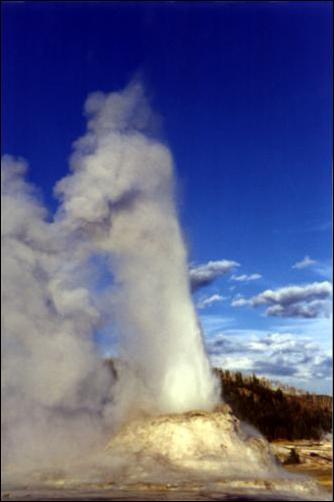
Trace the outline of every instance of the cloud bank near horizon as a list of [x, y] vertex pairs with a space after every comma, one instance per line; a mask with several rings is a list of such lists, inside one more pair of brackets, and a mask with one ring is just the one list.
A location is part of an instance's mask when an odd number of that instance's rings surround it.
[[229, 334], [228, 331], [218, 332], [208, 337], [206, 341], [208, 351], [213, 365], [225, 369], [243, 372], [247, 374], [255, 373], [271, 380], [276, 379], [286, 382], [294, 382], [307, 383], [313, 380], [319, 381], [324, 380], [330, 383], [332, 374], [332, 358], [330, 353], [322, 349], [318, 343], [309, 337], [302, 336], [291, 333], [278, 333], [272, 332], [265, 334], [252, 335], [250, 329], [250, 338], [246, 338]]

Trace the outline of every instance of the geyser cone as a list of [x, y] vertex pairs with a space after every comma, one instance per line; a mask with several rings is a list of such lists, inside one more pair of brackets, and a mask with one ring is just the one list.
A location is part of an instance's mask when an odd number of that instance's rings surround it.
[[280, 494], [290, 500], [320, 500], [331, 500], [325, 493], [320, 492], [315, 483], [307, 478], [292, 476], [281, 467], [271, 451], [269, 443], [252, 428], [240, 422], [232, 413], [229, 405], [223, 405], [213, 412], [194, 411], [182, 414], [172, 414], [134, 420], [125, 425], [111, 440], [106, 449], [112, 469], [111, 478], [114, 484], [143, 486], [152, 484], [159, 487], [172, 484], [180, 489], [186, 489], [200, 487], [223, 493], [266, 494], [268, 498]]
[[[194, 476], [206, 478], [208, 474], [224, 475], [224, 477], [254, 477], [267, 475], [269, 465], [271, 470], [276, 472], [279, 468], [271, 453], [267, 442], [260, 436], [249, 436], [242, 428], [239, 421], [231, 412], [229, 406], [223, 404], [217, 412], [194, 411], [182, 414], [172, 414], [134, 420], [127, 424], [116, 436], [112, 438], [107, 448], [111, 455], [135, 455], [139, 460], [141, 465], [150, 459], [170, 468], [173, 473], [176, 468], [188, 470], [188, 479], [193, 471]], [[147, 471], [146, 475], [150, 477], [151, 473]]]

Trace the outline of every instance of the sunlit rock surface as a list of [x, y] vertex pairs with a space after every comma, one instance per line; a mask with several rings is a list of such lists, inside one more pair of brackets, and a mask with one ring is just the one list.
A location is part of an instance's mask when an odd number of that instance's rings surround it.
[[[260, 435], [252, 433], [252, 429], [241, 426], [240, 422], [233, 416], [228, 406], [224, 406], [221, 410], [211, 413], [198, 411], [182, 414], [168, 415], [135, 420], [125, 426], [109, 443], [107, 449], [111, 456], [125, 461], [131, 467], [130, 472], [126, 474], [127, 478], [141, 479], [152, 478], [157, 470], [162, 467], [165, 474], [172, 478], [179, 476], [178, 469], [182, 472], [187, 471], [188, 477], [207, 479], [208, 474], [222, 477], [245, 477], [254, 476], [265, 477], [270, 464], [271, 471], [276, 473], [280, 470], [269, 448], [268, 444]], [[151, 463], [151, 469], [146, 468]]]

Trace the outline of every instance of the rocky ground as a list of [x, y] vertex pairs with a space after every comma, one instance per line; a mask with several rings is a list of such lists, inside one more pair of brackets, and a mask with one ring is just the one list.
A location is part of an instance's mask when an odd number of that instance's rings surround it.
[[72, 486], [67, 483], [51, 483], [38, 486], [23, 486], [19, 488], [9, 485], [1, 494], [1, 500], [8, 501], [88, 501], [182, 501], [308, 501], [331, 500], [330, 496], [323, 492], [316, 492], [311, 495], [308, 490], [302, 490], [303, 478], [301, 480], [300, 490], [290, 490], [288, 478], [286, 487], [279, 482], [279, 486], [275, 486], [275, 480], [260, 481], [255, 479], [241, 482], [220, 482], [203, 484], [193, 483], [183, 483], [182, 486], [175, 484], [153, 483], [137, 483], [132, 485], [116, 486], [112, 483], [102, 484], [88, 483]]
[[[328, 436], [320, 441], [303, 440], [295, 441], [276, 441], [271, 443], [271, 447], [275, 455], [289, 472], [306, 475], [316, 479], [320, 486], [332, 492], [333, 479], [332, 476], [332, 458], [333, 454], [332, 445], [332, 436]], [[291, 457], [295, 458], [296, 462], [290, 463]], [[295, 454], [290, 453], [294, 450]]]
[[[77, 488], [74, 490], [58, 490], [41, 488], [37, 490], [13, 490], [2, 493], [1, 500], [8, 501], [53, 501], [128, 501], [183, 501], [246, 501], [250, 502], [271, 501], [305, 501], [306, 499], [302, 497], [292, 497], [288, 495], [278, 494], [268, 494], [268, 492], [261, 494], [257, 492], [247, 493], [216, 490], [209, 491], [208, 489], [184, 491], [186, 490], [142, 489], [125, 489], [121, 490], [96, 488], [98, 489]], [[313, 501], [319, 501], [319, 498], [314, 498]]]

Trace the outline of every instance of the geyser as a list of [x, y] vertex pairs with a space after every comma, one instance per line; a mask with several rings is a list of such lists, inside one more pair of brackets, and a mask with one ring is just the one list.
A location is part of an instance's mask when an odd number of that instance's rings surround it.
[[[203, 346], [201, 331], [191, 299], [186, 250], [180, 229], [175, 201], [173, 164], [169, 149], [154, 137], [155, 120], [139, 82], [133, 82], [124, 91], [110, 94], [96, 93], [89, 96], [84, 109], [88, 118], [86, 134], [75, 143], [70, 163], [71, 173], [56, 185], [60, 206], [51, 222], [35, 189], [24, 180], [26, 163], [8, 156], [3, 157], [2, 186], [2, 345], [4, 357], [2, 367], [2, 425], [4, 482], [16, 488], [23, 483], [37, 486], [39, 499], [49, 498], [48, 486], [75, 486], [79, 497], [84, 483], [98, 482], [98, 500], [108, 480], [116, 486], [155, 482], [176, 482], [179, 488], [189, 483], [198, 488], [206, 482], [226, 491], [231, 489], [284, 491], [284, 486], [294, 496], [319, 500], [315, 485], [293, 480], [286, 484], [286, 473], [278, 467], [265, 440], [246, 432], [227, 407], [211, 412], [219, 401], [219, 390]], [[99, 355], [95, 334], [108, 324], [112, 334], [119, 333], [119, 364], [116, 382]], [[102, 292], [93, 278], [105, 263], [113, 278]], [[63, 489], [61, 497], [73, 500]]]
[[[5, 442], [5, 465], [12, 461], [29, 464], [61, 461], [64, 452], [74, 454], [81, 453], [82, 444], [96, 444], [111, 427], [139, 411], [150, 413], [179, 412], [195, 409], [211, 410], [218, 401], [218, 391], [203, 346], [201, 332], [191, 299], [186, 251], [180, 228], [175, 201], [173, 163], [169, 149], [154, 137], [155, 119], [139, 82], [132, 82], [125, 90], [107, 95], [98, 92], [89, 96], [86, 102], [87, 133], [75, 143], [70, 161], [71, 173], [57, 184], [55, 191], [60, 200], [59, 209], [51, 222], [36, 190], [24, 180], [26, 162], [7, 156], [3, 157], [2, 194], [2, 235], [3, 347], [4, 351], [2, 396], [5, 406], [3, 429]], [[106, 322], [112, 323], [110, 330], [119, 333], [119, 357], [124, 362], [116, 386], [99, 358], [93, 334]], [[113, 281], [102, 294], [91, 286], [92, 258], [103, 257], [113, 275]]]
[[169, 149], [152, 137], [153, 116], [140, 84], [136, 82], [129, 85], [123, 92], [106, 95], [100, 93], [92, 94], [87, 100], [85, 110], [88, 117], [88, 131], [76, 144], [71, 161], [72, 173], [57, 185], [56, 190], [63, 203], [58, 219], [59, 225], [71, 233], [80, 233], [81, 238], [90, 248], [91, 253], [105, 253], [118, 287], [114, 294], [113, 303], [114, 318], [120, 333], [120, 357], [126, 363], [127, 372], [121, 372], [117, 407], [136, 408], [151, 412], [181, 412], [193, 409], [211, 409], [218, 402], [218, 392], [203, 346], [200, 328], [191, 298], [186, 250], [182, 236], [175, 204], [173, 163]]

